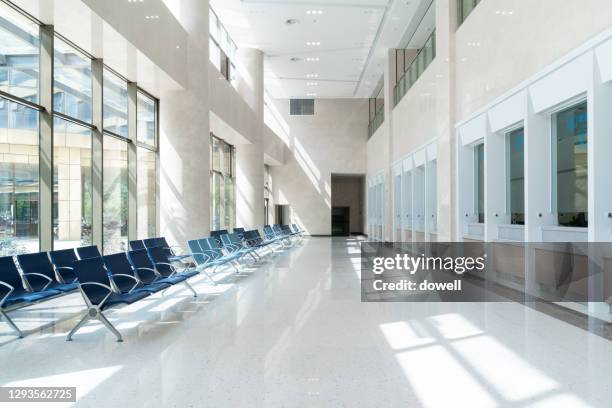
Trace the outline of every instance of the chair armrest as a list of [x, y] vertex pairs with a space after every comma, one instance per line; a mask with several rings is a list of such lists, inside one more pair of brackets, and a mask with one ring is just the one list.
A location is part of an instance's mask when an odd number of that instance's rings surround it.
[[[63, 280], [64, 280], [64, 276], [60, 273], [60, 270], [65, 270], [74, 271], [74, 268], [72, 267], [64, 266], [63, 266], [56, 267], [56, 270], [62, 279]], [[72, 282], [69, 283], [75, 283], [79, 280], [76, 278], [74, 278]]]
[[47, 280], [48, 281], [46, 285], [42, 288], [43, 291], [46, 290], [49, 285], [53, 282], [52, 279], [47, 276], [43, 274], [31, 272], [32, 273], [24, 273], [23, 276], [27, 278], [27, 276], [36, 276], [41, 277]]
[[156, 280], [161, 277], [161, 275], [157, 270], [150, 268], [144, 267], [140, 267], [138, 268], [134, 268], [136, 272], [141, 271], [139, 270], [144, 270], [152, 272], [156, 277], [155, 281]]
[[1, 308], [6, 299], [13, 293], [14, 289], [14, 287], [6, 282], [0, 281], [0, 286], [3, 286], [9, 289], [7, 293], [0, 299], [0, 308]]
[[91, 301], [82, 288], [84, 286], [96, 286], [104, 288], [108, 290], [109, 292], [107, 296], [97, 305], [100, 309], [114, 291], [113, 290], [110, 286], [96, 282], [86, 282], [84, 283], [80, 283], [79, 286], [81, 287], [81, 291], [84, 297], [86, 297], [89, 303], [91, 303]]
[[[195, 261], [195, 257], [193, 256], [198, 255], [204, 257], [205, 259], [203, 263], [204, 265], [212, 260], [211, 256], [205, 253], [201, 252], [192, 252], [190, 256], [192, 256], [194, 259]], [[197, 261], [196, 262], [197, 264]]]
[[215, 260], [222, 257], [222, 255], [220, 252], [220, 250], [204, 249], [203, 248], [203, 253], [212, 253], [211, 257], [213, 261], [214, 260]]
[[135, 283], [133, 287], [128, 291], [128, 293], [132, 293], [132, 291], [136, 288], [142, 283], [139, 279], [134, 276], [125, 274], [112, 274], [114, 275], [110, 275], [110, 277], [113, 281], [114, 283], [114, 278], [117, 277], [124, 277], [130, 279], [131, 279], [136, 282]]
[[176, 268], [172, 265], [170, 263], [162, 262], [157, 262], [156, 261], [155, 266], [160, 265], [168, 266], [171, 270], [173, 272], [169, 275], [171, 276], [175, 275], [177, 272]]

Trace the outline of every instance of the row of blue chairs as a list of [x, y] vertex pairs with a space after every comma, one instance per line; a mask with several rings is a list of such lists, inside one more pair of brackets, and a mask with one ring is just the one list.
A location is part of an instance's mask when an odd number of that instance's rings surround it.
[[296, 224], [292, 226], [264, 226], [264, 237], [256, 230], [234, 229], [233, 234], [226, 231], [213, 231], [210, 237], [189, 241], [189, 254], [178, 254], [163, 237], [130, 241], [130, 252], [102, 256], [96, 246], [19, 255], [14, 258], [10, 256], [0, 257], [0, 315], [19, 336], [23, 338], [23, 333], [6, 313], [79, 290], [88, 308], [81, 319], [68, 335], [67, 340], [71, 340], [74, 334], [91, 319], [99, 320], [122, 342], [122, 336], [104, 315], [103, 311], [120, 304], [131, 304], [178, 284], [184, 284], [197, 297], [196, 292], [186, 280], [203, 272], [215, 285], [216, 283], [207, 271], [212, 268], [212, 274], [220, 267], [226, 265], [232, 266], [236, 272], [240, 274], [241, 263], [246, 255], [256, 262], [264, 257], [260, 251], [272, 245], [290, 246], [293, 238], [302, 236], [303, 232]]
[[78, 248], [28, 254], [0, 257], [0, 315], [16, 333], [19, 337], [23, 337], [23, 332], [10, 318], [7, 313], [24, 307], [80, 290], [88, 309], [77, 325], [69, 334], [67, 340], [71, 340], [75, 332], [90, 319], [95, 318], [99, 320], [115, 334], [120, 342], [122, 337], [101, 312], [119, 304], [130, 304], [150, 295], [180, 283], [186, 285], [196, 297], [197, 294], [186, 280], [200, 272], [186, 269], [180, 271], [173, 265], [167, 254], [167, 248], [161, 246], [102, 256], [96, 245]]

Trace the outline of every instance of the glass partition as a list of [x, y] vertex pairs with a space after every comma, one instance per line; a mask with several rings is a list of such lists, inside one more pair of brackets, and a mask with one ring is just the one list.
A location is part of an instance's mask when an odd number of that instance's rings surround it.
[[53, 198], [53, 229], [54, 249], [65, 249], [92, 244], [92, 169], [91, 165], [92, 155], [92, 143], [91, 130], [59, 118], [54, 118], [54, 166], [53, 177], [54, 181]]
[[0, 98], [0, 255], [11, 255], [39, 251], [39, 227], [38, 218], [39, 196], [39, 158], [38, 115], [37, 111], [19, 104]]
[[553, 148], [553, 187], [556, 191], [555, 199], [559, 225], [571, 227], [588, 227], [588, 158], [587, 149], [588, 145], [587, 124], [587, 103], [584, 102], [553, 115], [553, 138], [552, 142]]
[[108, 254], [127, 251], [128, 236], [128, 179], [127, 142], [118, 138], [104, 134], [104, 139], [103, 143], [104, 147], [103, 182], [103, 239], [104, 253]]
[[103, 126], [105, 131], [111, 132], [119, 136], [128, 137], [127, 119], [128, 111], [128, 105], [127, 82], [105, 68], [103, 78]]
[[507, 134], [508, 168], [508, 174], [509, 208], [511, 216], [511, 224], [520, 225], [525, 225], [525, 212], [524, 208], [525, 198], [524, 156], [524, 128], [519, 128]]

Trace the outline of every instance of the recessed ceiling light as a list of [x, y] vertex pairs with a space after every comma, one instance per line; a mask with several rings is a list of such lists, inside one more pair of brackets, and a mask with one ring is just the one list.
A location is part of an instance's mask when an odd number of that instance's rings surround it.
[[318, 86], [318, 83], [316, 82], [309, 82], [308, 81], [307, 86]]
[[312, 74], [307, 74], [307, 78], [318, 78], [319, 76], [318, 74], [314, 73]]
[[144, 19], [156, 20], [154, 19], [159, 19], [159, 15], [148, 15], [144, 17], [146, 18]]
[[311, 97], [315, 97], [318, 95], [315, 93], [308, 93], [307, 96]]
[[311, 42], [307, 42], [306, 45], [309, 46], [319, 46], [322, 44], [318, 41], [313, 41]]
[[311, 15], [319, 15], [323, 14], [323, 11], [321, 10], [308, 10], [307, 9], [306, 14]]
[[320, 60], [320, 58], [318, 57], [307, 57], [307, 62], [319, 62]]

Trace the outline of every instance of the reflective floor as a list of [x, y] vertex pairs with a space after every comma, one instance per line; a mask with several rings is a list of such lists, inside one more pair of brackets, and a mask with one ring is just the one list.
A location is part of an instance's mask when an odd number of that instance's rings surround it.
[[38, 305], [16, 315], [16, 323], [36, 331], [22, 340], [13, 340], [4, 323], [0, 323], [0, 385], [47, 386], [77, 386], [78, 406], [173, 407], [441, 407], [445, 408], [512, 407], [611, 407], [612, 395], [612, 342], [517, 303], [457, 304], [360, 303], [359, 245], [357, 240], [310, 238], [298, 247], [275, 254], [266, 265], [246, 272], [241, 278], [229, 273], [216, 277], [221, 283], [213, 288], [203, 277], [192, 280], [200, 295], [196, 300], [180, 288], [110, 313], [110, 319], [124, 335], [124, 343], [116, 343], [114, 337], [97, 323], [90, 323], [68, 344], [64, 336], [76, 322], [80, 299], [77, 295]]

